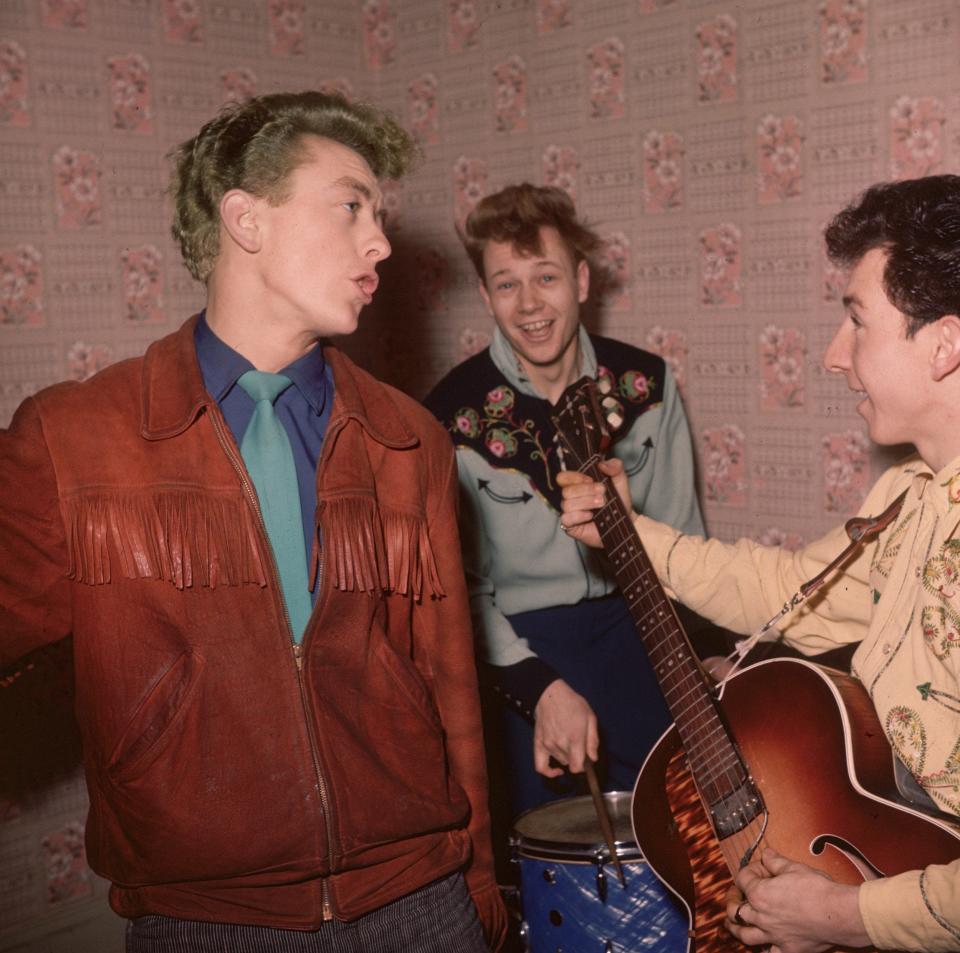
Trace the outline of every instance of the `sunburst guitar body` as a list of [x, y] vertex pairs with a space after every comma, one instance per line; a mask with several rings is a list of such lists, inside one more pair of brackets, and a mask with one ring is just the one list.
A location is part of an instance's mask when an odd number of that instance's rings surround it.
[[955, 826], [900, 803], [896, 787], [892, 754], [870, 700], [858, 680], [801, 660], [777, 659], [752, 665], [728, 680], [718, 708], [765, 805], [765, 813], [742, 830], [721, 840], [716, 834], [691, 770], [675, 725], [666, 732], [646, 760], [635, 787], [631, 808], [636, 841], [651, 867], [686, 910], [691, 926], [690, 950], [699, 953], [742, 953], [744, 947], [723, 927], [726, 894], [745, 851], [757, 843], [816, 868], [842, 883], [857, 884], [873, 876], [886, 876], [960, 858], [960, 834]]

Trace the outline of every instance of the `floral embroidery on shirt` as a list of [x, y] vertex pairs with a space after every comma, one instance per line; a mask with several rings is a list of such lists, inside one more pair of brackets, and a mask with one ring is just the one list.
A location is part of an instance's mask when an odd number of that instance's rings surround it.
[[655, 384], [655, 380], [649, 378], [640, 371], [630, 370], [621, 375], [620, 382], [620, 393], [626, 398], [635, 402], [645, 400], [649, 395], [651, 389]]
[[924, 606], [921, 613], [921, 625], [925, 642], [938, 659], [943, 659], [950, 650], [960, 645], [960, 565], [960, 540], [948, 539], [942, 546], [939, 554], [932, 557], [924, 564], [921, 579], [924, 590], [936, 598], [937, 604]]
[[488, 431], [485, 442], [488, 448], [495, 456], [502, 458], [509, 458], [516, 454], [518, 447], [518, 443], [512, 432], [504, 428], [498, 427]]
[[480, 432], [480, 419], [478, 413], [472, 408], [466, 407], [460, 409], [456, 414], [454, 423], [458, 431], [468, 437], [472, 438], [478, 436]]
[[944, 606], [925, 606], [921, 613], [921, 626], [925, 642], [936, 658], [943, 660], [950, 651], [960, 645], [960, 630], [956, 614]]
[[957, 594], [960, 577], [960, 540], [948, 539], [942, 546], [939, 554], [928, 560], [924, 567], [922, 577], [924, 588], [941, 599], [952, 600]]
[[612, 371], [604, 366], [598, 364], [597, 373], [597, 380], [600, 390], [606, 394], [617, 394], [623, 398], [634, 403], [641, 403], [649, 398], [651, 393], [658, 388], [657, 378], [640, 370], [632, 369], [622, 372], [618, 381]]
[[[554, 510], [560, 511], [562, 499], [555, 479], [559, 464], [550, 402], [528, 390], [526, 383], [513, 383], [496, 364], [489, 347], [472, 356], [439, 383], [426, 400], [427, 407], [444, 423], [458, 449], [471, 449], [494, 469], [522, 473]], [[663, 358], [623, 343], [596, 336], [589, 337], [595, 353], [597, 378], [604, 396], [603, 411], [607, 413], [613, 439], [629, 432], [639, 417], [662, 406], [665, 395], [667, 369]], [[641, 448], [639, 461], [632, 464], [636, 468], [650, 457], [649, 449]], [[524, 375], [520, 369], [517, 375], [522, 382]]]
[[925, 762], [927, 747], [926, 733], [922, 721], [916, 712], [905, 706], [893, 706], [886, 716], [885, 732], [894, 750], [906, 766], [916, 777], [920, 776]]
[[940, 485], [947, 489], [947, 497], [950, 509], [960, 502], [960, 471], [951, 477], [947, 482]]
[[481, 414], [471, 407], [461, 407], [455, 415], [453, 424], [457, 431], [469, 438], [476, 438], [483, 435], [484, 444], [490, 453], [501, 459], [507, 459], [517, 455], [521, 440], [528, 445], [531, 460], [543, 461], [546, 483], [552, 489], [553, 483], [548, 465], [547, 454], [542, 445], [540, 432], [532, 419], [519, 420], [514, 417], [515, 393], [510, 387], [502, 385], [487, 392]]
[[871, 572], [876, 573], [886, 579], [889, 575], [890, 569], [900, 549], [904, 535], [909, 524], [917, 511], [916, 507], [900, 519], [888, 536], [882, 550], [877, 553], [871, 567]]
[[960, 760], [960, 740], [958, 740], [946, 761], [944, 769], [927, 775], [919, 776], [918, 781], [930, 796], [952, 813], [956, 814], [960, 813]]

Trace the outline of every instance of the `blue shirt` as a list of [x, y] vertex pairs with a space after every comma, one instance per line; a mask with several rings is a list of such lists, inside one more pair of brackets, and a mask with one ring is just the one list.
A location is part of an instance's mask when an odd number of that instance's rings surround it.
[[[316, 470], [333, 401], [334, 387], [332, 372], [324, 359], [321, 346], [317, 346], [279, 372], [294, 381], [278, 398], [274, 405], [276, 413], [290, 440], [297, 474], [307, 560], [313, 550], [316, 502]], [[202, 313], [195, 330], [195, 347], [205, 387], [218, 404], [239, 448], [254, 411], [254, 401], [236, 382], [243, 373], [254, 368], [248, 360], [216, 336], [207, 323]]]

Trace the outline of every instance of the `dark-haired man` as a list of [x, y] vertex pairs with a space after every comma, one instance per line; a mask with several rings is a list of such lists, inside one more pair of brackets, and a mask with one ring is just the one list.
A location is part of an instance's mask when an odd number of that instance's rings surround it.
[[482, 199], [465, 222], [465, 248], [478, 274], [480, 295], [495, 324], [491, 346], [452, 370], [426, 400], [455, 439], [462, 492], [461, 527], [474, 622], [497, 689], [510, 703], [505, 723], [512, 808], [516, 813], [574, 789], [563, 769], [582, 773], [585, 757], [596, 761], [602, 752], [606, 788], [630, 790], [647, 751], [668, 723], [665, 705], [607, 563], [562, 533], [557, 520], [561, 499], [556, 477], [559, 467], [550, 414], [563, 389], [584, 375], [608, 380], [624, 421], [614, 451], [626, 466], [634, 506], [685, 532], [702, 533], [703, 526], [695, 491], [691, 441], [675, 380], [661, 357], [613, 340], [587, 334], [579, 316], [590, 287], [589, 259], [601, 246], [597, 235], [578, 220], [573, 203], [561, 189], [521, 184]]
[[402, 175], [416, 151], [408, 135], [378, 110], [317, 93], [267, 95], [225, 110], [176, 152], [174, 230], [191, 273], [207, 285], [207, 309], [136, 359], [117, 364], [84, 383], [57, 384], [23, 403], [0, 441], [0, 660], [7, 664], [30, 650], [72, 634], [77, 672], [77, 705], [91, 799], [86, 841], [92, 868], [113, 881], [110, 904], [130, 921], [126, 945], [130, 953], [215, 950], [394, 953], [484, 950], [501, 942], [506, 920], [492, 871], [481, 732], [469, 615], [458, 549], [455, 459], [442, 429], [418, 404], [367, 375], [321, 339], [352, 332], [378, 284], [376, 269], [392, 250], [383, 232], [380, 178]]
[[[851, 667], [870, 694], [890, 745], [918, 789], [914, 797], [952, 816], [960, 815], [960, 593], [957, 586], [960, 521], [960, 176], [945, 175], [875, 186], [835, 218], [825, 235], [832, 259], [852, 269], [844, 297], [846, 316], [824, 354], [824, 367], [845, 377], [874, 441], [887, 445], [912, 443], [918, 452], [882, 475], [867, 497], [860, 515], [877, 515], [905, 492], [899, 515], [811, 601], [779, 625], [785, 641], [812, 655], [841, 643], [859, 643]], [[850, 886], [837, 883], [802, 864], [768, 850], [736, 876], [740, 893], [727, 903], [728, 927], [742, 942], [786, 953], [809, 953], [837, 946], [930, 951], [960, 950], [960, 861]], [[817, 576], [844, 548], [848, 539], [842, 526], [796, 554], [742, 540], [732, 546], [688, 536], [640, 515], [635, 523], [661, 580], [675, 597], [718, 623], [745, 634], [756, 630], [807, 580]], [[590, 517], [603, 488], [572, 472], [564, 476], [564, 522], [573, 537], [600, 544]], [[608, 468], [619, 476], [621, 495], [627, 491], [617, 463]]]

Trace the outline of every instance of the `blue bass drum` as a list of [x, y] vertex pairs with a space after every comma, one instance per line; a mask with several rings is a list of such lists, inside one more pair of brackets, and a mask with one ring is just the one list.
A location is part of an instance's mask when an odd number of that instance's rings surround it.
[[629, 791], [604, 794], [614, 833], [616, 853], [622, 866], [626, 885], [622, 887], [604, 841], [591, 797], [585, 796], [555, 801], [523, 813], [516, 819], [511, 839], [512, 856], [519, 863], [523, 914], [522, 937], [529, 953], [677, 953], [688, 948], [688, 919], [671, 899], [668, 892], [643, 859], [632, 836]]

